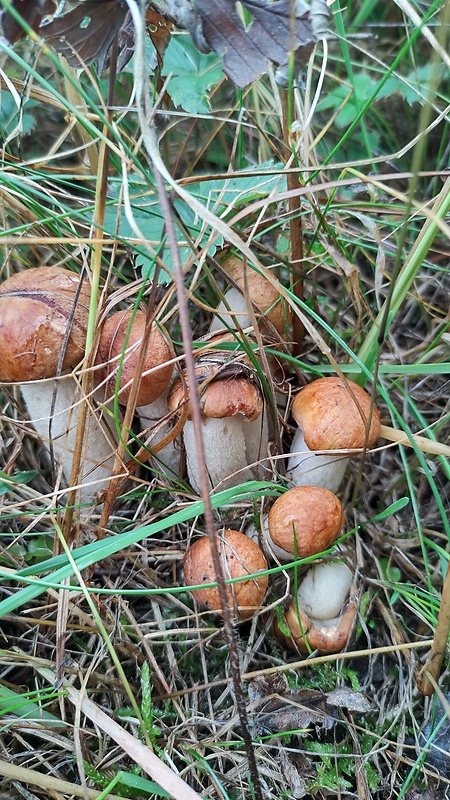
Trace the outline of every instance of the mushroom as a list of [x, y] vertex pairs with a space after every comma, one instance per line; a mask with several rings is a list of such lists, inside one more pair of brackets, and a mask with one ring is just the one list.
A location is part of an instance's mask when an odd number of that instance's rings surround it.
[[266, 318], [280, 335], [285, 337], [290, 318], [290, 309], [283, 301], [278, 290], [262, 275], [252, 267], [248, 267], [246, 271], [243, 262], [235, 256], [231, 256], [223, 262], [223, 268], [236, 285], [227, 290], [222, 301], [218, 304], [210, 329], [211, 333], [227, 327], [232, 329], [249, 327], [253, 324], [250, 318], [248, 305], [250, 301], [256, 309], [256, 317], [261, 316], [261, 326], [267, 330], [268, 326], [263, 324]]
[[356, 617], [357, 607], [354, 597], [349, 598], [354, 577], [348, 566], [341, 561], [331, 561], [316, 565], [309, 569], [299, 587], [297, 601], [293, 600], [284, 616], [284, 622], [289, 629], [291, 635], [285, 636], [277, 622], [274, 626], [274, 632], [281, 642], [292, 649], [296, 649], [303, 654], [316, 650], [328, 653], [340, 652], [347, 644]]
[[343, 527], [344, 517], [342, 506], [338, 498], [330, 491], [321, 487], [311, 486], [292, 487], [277, 498], [269, 511], [267, 526], [265, 531], [266, 547], [282, 562], [291, 561], [293, 557], [302, 558], [310, 557], [328, 549], [338, 537]]
[[[116, 312], [104, 322], [100, 337], [96, 362], [103, 365], [100, 373], [106, 380], [108, 394], [114, 394], [117, 385], [119, 402], [125, 405], [128, 401], [137, 363], [140, 357], [142, 342], [146, 331], [147, 319], [144, 311], [128, 309]], [[136, 407], [145, 407], [154, 402], [166, 388], [172, 375], [173, 367], [171, 361], [173, 357], [173, 351], [167, 339], [159, 328], [153, 323], [150, 333], [146, 350], [140, 384], [136, 400]]]
[[[252, 371], [243, 365], [229, 365], [227, 371], [218, 371], [213, 364], [196, 366], [204, 445], [206, 468], [211, 488], [219, 486], [223, 489], [231, 487], [257, 476], [256, 462], [265, 454], [268, 439], [266, 418], [263, 412], [264, 405], [261, 391], [254, 381]], [[183, 429], [183, 436], [189, 481], [194, 490], [201, 493], [200, 469], [197, 453], [193, 423], [188, 409], [188, 417]], [[173, 383], [168, 399], [169, 410], [179, 413], [185, 404], [189, 402], [186, 384], [179, 377]]]
[[[128, 309], [116, 312], [104, 322], [100, 337], [96, 360], [97, 365], [100, 365], [99, 376], [105, 383], [108, 396], [114, 395], [116, 391], [119, 403], [126, 405], [129, 398], [138, 363], [142, 355], [142, 344], [146, 332], [147, 318], [144, 311]], [[160, 327], [152, 324], [143, 361], [139, 388], [136, 399], [136, 412], [143, 430], [150, 429], [151, 437], [147, 443], [150, 449], [159, 443], [170, 433], [171, 425], [169, 421], [159, 424], [169, 413], [167, 402], [168, 389], [173, 373], [173, 350], [168, 338]], [[180, 455], [172, 440], [158, 454], [158, 460], [168, 474], [178, 474]]]
[[[224, 576], [226, 580], [250, 576], [248, 580], [240, 581], [226, 586], [228, 603], [233, 616], [238, 620], [245, 620], [251, 617], [260, 607], [268, 586], [268, 575], [262, 573], [268, 568], [266, 560], [260, 548], [242, 533], [231, 529], [225, 529], [222, 533], [217, 535], [217, 543]], [[184, 573], [187, 586], [196, 586], [217, 582], [209, 537], [203, 536], [188, 549], [184, 561]], [[217, 586], [192, 590], [192, 594], [201, 606], [214, 613], [222, 614]]]
[[317, 451], [350, 450], [361, 450], [372, 447], [380, 433], [380, 421], [378, 409], [372, 405], [370, 396], [354, 382], [336, 377], [319, 378], [302, 389], [294, 399], [292, 413], [299, 427], [294, 436], [291, 447], [291, 454], [288, 461], [286, 477], [288, 484], [293, 486], [310, 485], [322, 486], [334, 492], [338, 491], [349, 459], [346, 455], [325, 453]]
[[62, 469], [66, 480], [70, 477], [77, 431], [77, 402], [89, 402], [91, 406], [90, 428], [84, 455], [84, 473], [81, 480], [89, 479], [81, 490], [81, 503], [91, 503], [99, 489], [99, 484], [109, 479], [113, 460], [113, 452], [116, 442], [114, 432], [109, 429], [101, 412], [94, 415], [93, 409], [100, 398], [95, 395], [88, 399], [79, 397], [79, 384], [70, 375], [61, 374], [73, 369], [84, 357], [90, 298], [90, 285], [73, 272], [56, 267], [39, 267], [25, 270], [12, 276], [0, 285], [0, 382], [19, 384], [33, 426]]

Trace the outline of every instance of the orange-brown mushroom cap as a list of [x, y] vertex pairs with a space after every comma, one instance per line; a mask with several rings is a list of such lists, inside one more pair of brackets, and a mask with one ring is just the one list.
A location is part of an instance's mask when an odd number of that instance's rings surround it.
[[291, 308], [283, 299], [276, 287], [266, 278], [250, 266], [245, 270], [244, 262], [236, 256], [230, 256], [223, 262], [222, 267], [233, 280], [243, 293], [247, 290], [251, 301], [264, 315], [262, 322], [267, 318], [279, 334], [285, 334], [291, 319]]
[[331, 620], [319, 621], [312, 619], [293, 601], [285, 615], [284, 619], [291, 633], [291, 637], [285, 637], [284, 642], [290, 649], [297, 649], [302, 655], [317, 650], [326, 653], [338, 653], [346, 646], [356, 618], [357, 608], [355, 601], [351, 599], [347, 604], [341, 615]]
[[[119, 399], [124, 405], [128, 400], [131, 389], [131, 383], [134, 376], [147, 323], [146, 313], [137, 309], [133, 320], [133, 310], [124, 310], [115, 313], [105, 321], [101, 332], [96, 363], [105, 365], [100, 373], [104, 378], [108, 375], [107, 389], [110, 394], [114, 393], [117, 375], [120, 367], [119, 390]], [[149, 337], [143, 367], [141, 381], [136, 403], [137, 407], [150, 404], [158, 398], [167, 386], [172, 375], [173, 367], [171, 360], [173, 356], [172, 348], [160, 329], [153, 324]]]
[[[292, 409], [292, 413], [297, 423], [302, 430], [306, 444], [310, 450], [358, 449], [372, 446], [378, 438], [380, 431], [380, 419], [378, 410], [374, 404], [371, 412], [371, 398], [363, 389], [353, 382], [336, 377], [327, 377], [315, 380], [301, 390], [295, 397]], [[370, 424], [368, 432], [367, 425], [371, 413]]]
[[[228, 528], [222, 534], [217, 536], [217, 543], [225, 580], [253, 574], [249, 579], [225, 586], [231, 613], [238, 619], [248, 619], [257, 611], [261, 604], [268, 586], [268, 576], [260, 573], [267, 569], [267, 562], [259, 546], [242, 533]], [[192, 586], [217, 582], [209, 538], [205, 536], [196, 541], [187, 551], [184, 562], [184, 572], [186, 584]], [[193, 589], [193, 594], [198, 603], [210, 611], [220, 614], [221, 610], [218, 588]]]
[[[199, 401], [200, 409], [205, 417], [220, 419], [241, 414], [249, 421], [253, 421], [259, 417], [263, 409], [263, 399], [260, 391], [256, 384], [244, 377], [240, 376], [213, 380], [208, 383], [199, 383]], [[188, 401], [186, 385], [178, 377], [171, 388], [168, 399], [168, 406], [170, 411], [177, 411]], [[196, 368], [196, 375], [200, 381], [209, 379], [213, 374], [204, 367]], [[189, 410], [188, 418], [192, 417]]]
[[326, 489], [314, 486], [300, 486], [292, 488], [277, 498], [269, 512], [268, 519], [269, 532], [273, 543], [288, 553], [296, 553], [299, 558], [303, 558], [317, 554], [329, 548], [338, 537], [342, 529], [344, 520], [343, 508], [338, 498], [333, 493]]
[[0, 381], [5, 382], [16, 382], [45, 379], [56, 375], [60, 357], [70, 323], [70, 328], [62, 365], [62, 370], [71, 369], [84, 357], [90, 298], [90, 287], [87, 281], [80, 281], [78, 274], [56, 267], [37, 267], [15, 274], [0, 285]]

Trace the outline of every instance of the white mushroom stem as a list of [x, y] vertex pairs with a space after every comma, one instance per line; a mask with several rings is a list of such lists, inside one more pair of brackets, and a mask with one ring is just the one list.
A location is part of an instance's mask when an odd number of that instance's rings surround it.
[[322, 454], [311, 451], [306, 445], [302, 430], [298, 427], [292, 442], [286, 473], [286, 480], [289, 486], [296, 486], [313, 485], [328, 489], [334, 493], [339, 490], [349, 459], [346, 455], [338, 454]]
[[334, 620], [340, 613], [344, 603], [348, 597], [351, 589], [353, 578], [352, 572], [345, 563], [337, 561], [331, 561], [316, 565], [309, 569], [301, 583], [298, 590], [298, 603], [315, 623], [325, 620]]
[[[31, 422], [48, 450], [53, 450], [55, 460], [63, 472], [63, 484], [67, 486], [71, 475], [77, 432], [77, 425], [80, 405], [79, 386], [71, 376], [56, 380], [51, 379], [22, 384], [21, 389]], [[95, 501], [97, 494], [103, 490], [111, 476], [111, 472], [114, 461], [114, 452], [118, 441], [114, 423], [99, 410], [99, 414], [88, 413], [89, 432], [86, 437], [80, 480], [80, 500], [82, 504], [91, 504]], [[91, 406], [99, 404], [104, 408], [113, 408], [101, 402], [101, 393], [95, 393], [91, 399], [82, 402], [89, 402]]]
[[268, 516], [266, 513], [261, 520], [261, 533], [259, 533], [253, 522], [246, 528], [245, 533], [251, 540], [260, 545], [265, 554], [270, 560], [274, 560], [281, 564], [285, 564], [295, 561], [295, 556], [274, 543], [270, 535], [268, 524]]
[[339, 652], [346, 646], [356, 617], [357, 607], [354, 597], [348, 601], [352, 586], [353, 579], [351, 570], [341, 562], [331, 561], [311, 567], [298, 589], [298, 603], [293, 601], [285, 615], [285, 620], [290, 630], [292, 638], [285, 641], [288, 646], [294, 646], [302, 653], [306, 654], [311, 650], [333, 653]]
[[252, 322], [248, 313], [248, 303], [243, 293], [232, 286], [225, 294], [223, 300], [219, 302], [209, 329], [209, 333], [215, 333], [226, 328], [234, 329], [238, 326], [242, 329], [252, 326]]
[[[140, 421], [141, 429], [149, 432], [145, 436], [144, 440], [146, 445], [150, 450], [162, 441], [165, 437], [169, 435], [173, 427], [170, 421], [160, 425], [158, 423], [169, 415], [167, 400], [169, 389], [167, 388], [154, 402], [137, 408], [136, 413]], [[155, 457], [159, 467], [169, 477], [178, 477], [180, 472], [180, 448], [176, 446], [175, 440], [173, 440], [160, 450]]]
[[262, 479], [266, 473], [264, 460], [267, 456], [269, 437], [269, 433], [267, 413], [264, 409], [260, 417], [255, 420], [251, 421], [242, 420], [242, 430], [244, 435], [245, 443], [247, 464], [250, 465], [253, 477], [257, 479]]
[[[240, 414], [223, 419], [207, 418], [202, 419], [202, 432], [205, 455], [205, 465], [211, 488], [217, 487], [221, 490], [235, 486], [254, 478], [254, 474], [249, 466], [246, 443], [243, 426], [255, 424], [246, 422]], [[187, 420], [183, 430], [183, 435], [186, 454], [187, 470], [190, 484], [197, 492], [201, 493], [200, 469], [196, 445], [194, 426], [192, 420]]]

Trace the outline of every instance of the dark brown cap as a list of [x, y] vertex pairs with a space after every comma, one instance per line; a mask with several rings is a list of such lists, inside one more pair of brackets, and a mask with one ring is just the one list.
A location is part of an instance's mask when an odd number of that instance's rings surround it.
[[[247, 378], [241, 375], [234, 377], [213, 379], [213, 373], [205, 367], [200, 367], [195, 369], [198, 381], [199, 401], [201, 412], [207, 417], [220, 419], [241, 414], [249, 421], [253, 421], [261, 415], [263, 408], [263, 398], [257, 385]], [[179, 378], [174, 381], [168, 399], [168, 406], [170, 411], [178, 411], [188, 400], [188, 392], [187, 385]]]

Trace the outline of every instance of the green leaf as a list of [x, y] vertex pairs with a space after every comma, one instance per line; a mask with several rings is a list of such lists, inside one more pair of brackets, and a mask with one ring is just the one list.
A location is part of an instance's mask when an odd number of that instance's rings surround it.
[[344, 106], [337, 116], [335, 122], [338, 127], [348, 127], [355, 119], [367, 100], [371, 98], [377, 89], [378, 81], [376, 81], [366, 72], [363, 71], [355, 74], [353, 90], [348, 86], [340, 85], [336, 87], [322, 99], [318, 105], [318, 110], [323, 110], [329, 108], [337, 110], [345, 100], [346, 101]]
[[167, 91], [174, 104], [191, 114], [206, 114], [210, 112], [209, 91], [220, 82], [224, 76], [221, 66], [221, 60], [214, 54], [203, 54], [198, 51], [191, 40], [187, 35], [172, 37], [165, 54], [162, 75], [171, 76], [167, 85]]
[[[120, 184], [113, 184], [107, 207], [105, 211], [104, 230], [113, 237], [118, 236], [135, 254], [137, 266], [141, 268], [143, 277], [152, 279], [155, 267], [154, 253], [159, 252], [168, 270], [161, 270], [159, 277], [159, 283], [167, 283], [171, 281], [172, 261], [170, 250], [166, 245], [161, 251], [161, 244], [164, 240], [165, 221], [158, 199], [146, 182], [137, 179], [129, 184], [131, 213], [134, 222], [148, 246], [131, 241], [137, 239], [137, 232], [127, 217], [123, 206], [118, 206]], [[243, 205], [256, 199], [265, 197], [275, 190], [284, 191], [286, 187], [285, 177], [280, 177], [277, 169], [282, 167], [272, 162], [260, 164], [259, 171], [264, 172], [270, 170], [272, 174], [255, 174], [253, 169], [242, 172], [238, 176], [217, 180], [200, 181], [189, 186], [190, 193], [218, 216], [225, 217], [232, 214]], [[223, 244], [223, 237], [219, 236], [208, 246], [210, 232], [203, 222], [183, 200], [175, 199], [174, 206], [177, 215], [174, 219], [180, 258], [183, 264], [193, 253], [187, 242], [187, 234], [193, 239], [196, 248], [207, 248], [208, 253], [213, 256], [218, 248]]]
[[25, 471], [18, 471], [12, 476], [10, 476], [5, 473], [0, 471], [0, 496], [3, 495], [9, 491], [16, 485], [27, 484], [38, 475], [38, 470], [27, 470]]
[[378, 522], [385, 519], [387, 517], [392, 515], [396, 513], [408, 505], [410, 501], [408, 497], [402, 497], [378, 514], [371, 518], [371, 522]]
[[151, 794], [164, 798], [171, 798], [172, 796], [157, 783], [133, 774], [120, 771], [118, 774], [120, 780], [120, 784]]
[[53, 548], [53, 537], [45, 534], [43, 534], [29, 540], [27, 551], [25, 558], [26, 563], [35, 565], [47, 559], [51, 556]]
[[[253, 201], [267, 196], [275, 190], [281, 192], [286, 190], [286, 177], [279, 174], [283, 169], [282, 165], [269, 161], [258, 165], [258, 172], [263, 174], [256, 174], [253, 168], [240, 173], [239, 176], [216, 180], [208, 180], [190, 185], [189, 189], [192, 194], [218, 216], [222, 217], [232, 214], [241, 207]], [[271, 174], [264, 174], [270, 170]]]
[[[126, 215], [122, 205], [119, 210], [116, 204], [108, 206], [105, 211], [104, 230], [112, 236], [118, 236], [136, 253], [136, 265], [141, 268], [143, 276], [152, 275], [154, 271], [156, 253], [159, 252], [164, 230], [164, 220], [159, 203], [154, 194], [144, 191], [141, 187], [139, 195], [133, 192], [133, 198], [131, 202], [131, 210], [134, 222], [138, 229], [136, 232]], [[171, 280], [169, 274], [162, 270], [160, 278], [160, 283], [167, 283]], [[142, 244], [129, 241], [138, 239], [138, 231], [149, 245], [148, 249]]]
[[31, 109], [39, 105], [38, 101], [30, 100], [26, 100], [19, 108], [11, 93], [3, 89], [0, 93], [0, 130], [2, 130], [5, 138], [9, 136], [17, 127], [17, 132], [23, 136], [31, 133], [36, 124], [35, 116], [31, 113], [29, 113]]
[[409, 105], [419, 102], [422, 106], [429, 94], [429, 88], [431, 80], [442, 80], [446, 73], [446, 68], [444, 64], [439, 64], [437, 68], [436, 74], [432, 74], [431, 65], [427, 64], [411, 71], [403, 80], [393, 75], [386, 81], [377, 98], [378, 99], [391, 96], [395, 93], [400, 94]]
[[[44, 709], [39, 705], [31, 700], [30, 697], [39, 697], [39, 692], [33, 692], [22, 694], [17, 693], [0, 684], [0, 715], [13, 714], [19, 718], [33, 720], [44, 724], [48, 727], [66, 727], [66, 723]], [[41, 692], [41, 699], [47, 702], [54, 699], [56, 693], [52, 692], [49, 696]]]

